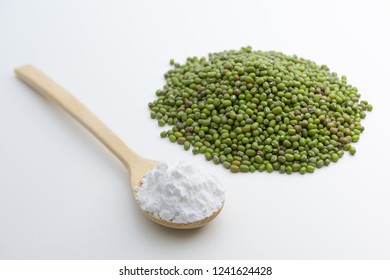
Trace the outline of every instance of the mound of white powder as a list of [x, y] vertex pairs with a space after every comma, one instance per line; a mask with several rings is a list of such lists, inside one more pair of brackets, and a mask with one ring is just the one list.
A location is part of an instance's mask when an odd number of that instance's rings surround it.
[[215, 177], [200, 170], [188, 163], [182, 162], [175, 164], [170, 164], [163, 162], [159, 162], [154, 170], [148, 172], [142, 180], [142, 186], [136, 188], [136, 197], [142, 209], [165, 221], [170, 221], [174, 223], [189, 223], [201, 220], [210, 216], [217, 210], [222, 207], [225, 195], [225, 191]]

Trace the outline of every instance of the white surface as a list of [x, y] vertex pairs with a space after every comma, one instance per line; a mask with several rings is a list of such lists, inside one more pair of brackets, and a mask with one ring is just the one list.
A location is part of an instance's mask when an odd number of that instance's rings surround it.
[[[26, 1], [0, 1], [0, 259], [299, 259], [390, 259], [390, 232], [389, 111], [389, 54], [388, 29], [390, 25], [388, 1], [111, 1]], [[163, 85], [163, 73], [169, 69], [169, 58], [181, 61], [188, 57], [226, 49], [234, 49], [251, 44], [254, 49], [277, 50], [311, 59], [320, 64], [324, 63], [339, 74], [346, 74], [350, 83], [358, 87], [364, 98], [375, 106], [363, 124], [367, 128], [357, 146], [357, 154], [353, 157], [346, 155], [337, 163], [308, 175], [281, 175], [277, 173], [232, 174], [183, 149], [159, 138], [160, 127], [149, 116], [147, 103], [154, 99], [154, 92]], [[96, 140], [71, 118], [14, 78], [13, 68], [29, 62], [36, 65], [49, 74], [82, 101], [124, 139], [129, 146], [146, 157], [162, 160], [172, 159], [185, 160], [204, 166], [218, 176], [227, 189], [226, 204], [219, 217], [204, 229], [189, 231], [176, 231], [155, 225], [142, 215], [131, 195], [128, 176], [121, 164]]]

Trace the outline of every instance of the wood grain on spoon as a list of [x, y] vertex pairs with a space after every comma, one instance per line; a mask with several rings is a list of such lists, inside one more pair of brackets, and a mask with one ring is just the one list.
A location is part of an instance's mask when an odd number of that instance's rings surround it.
[[[67, 112], [79, 122], [107, 147], [123, 164], [129, 172], [133, 195], [135, 199], [136, 195], [134, 186], [141, 186], [141, 180], [147, 172], [155, 168], [158, 162], [154, 160], [147, 159], [142, 157], [133, 151], [99, 119], [85, 106], [60, 85], [34, 66], [30, 65], [26, 65], [14, 69], [17, 77], [44, 96], [54, 102]], [[162, 220], [147, 212], [142, 211], [148, 218], [157, 223], [167, 227], [181, 229], [189, 229], [203, 226], [209, 222], [218, 215], [222, 207], [208, 217], [202, 220], [191, 223], [180, 224]]]

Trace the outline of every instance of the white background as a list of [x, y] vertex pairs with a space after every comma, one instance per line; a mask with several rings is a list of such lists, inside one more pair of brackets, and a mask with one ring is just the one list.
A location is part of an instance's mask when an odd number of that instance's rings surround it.
[[[0, 0], [0, 259], [390, 259], [389, 109], [389, 48], [390, 6], [387, 1], [115, 1], [10, 1]], [[210, 52], [239, 48], [248, 45], [261, 50], [276, 50], [314, 60], [319, 64], [327, 64], [334, 72], [347, 75], [349, 82], [359, 88], [363, 98], [375, 105], [362, 124], [367, 128], [362, 135], [354, 158], [346, 154], [338, 163], [306, 175], [282, 175], [277, 173], [231, 174], [220, 165], [216, 166], [160, 137], [158, 124], [149, 118], [148, 102], [154, 99], [154, 91], [164, 85], [163, 75], [169, 68], [170, 58], [183, 63], [188, 56], [205, 56]], [[131, 194], [128, 175], [120, 163], [99, 142], [68, 116], [15, 78], [12, 69], [26, 63], [32, 63], [46, 72], [81, 100], [132, 148], [145, 157], [161, 160], [185, 160], [206, 167], [223, 182], [227, 190], [225, 207], [218, 218], [205, 228], [189, 231], [180, 231], [164, 228], [147, 220], [136, 206]]]

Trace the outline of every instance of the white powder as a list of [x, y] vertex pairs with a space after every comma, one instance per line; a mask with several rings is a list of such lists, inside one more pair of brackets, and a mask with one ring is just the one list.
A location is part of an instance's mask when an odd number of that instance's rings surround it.
[[142, 180], [142, 186], [135, 189], [137, 193], [136, 197], [142, 209], [165, 221], [170, 221], [174, 223], [188, 223], [201, 220], [210, 216], [217, 210], [222, 207], [225, 195], [225, 191], [215, 177], [199, 170], [188, 163], [180, 162], [174, 165], [163, 162], [159, 162], [154, 170], [148, 172]]

